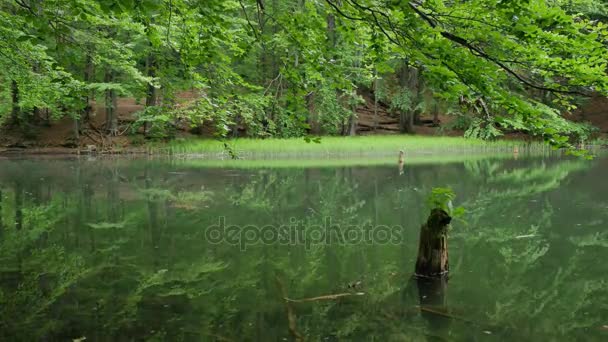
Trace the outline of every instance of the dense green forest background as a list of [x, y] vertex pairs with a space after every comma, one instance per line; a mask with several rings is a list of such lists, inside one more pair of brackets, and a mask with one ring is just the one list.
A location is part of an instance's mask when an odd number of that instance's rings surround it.
[[[436, 124], [438, 113], [455, 115], [452, 125], [464, 131], [466, 136], [492, 139], [510, 131], [520, 131], [544, 138], [555, 146], [566, 147], [590, 136], [592, 127], [564, 119], [587, 96], [608, 91], [606, 40], [607, 9], [604, 0], [482, 0], [460, 1], [428, 0], [126, 0], [1, 0], [0, 5], [0, 120], [6, 131], [32, 132], [32, 128], [68, 117], [72, 119], [75, 139], [92, 128], [109, 136], [139, 133], [151, 138], [167, 138], [184, 129], [217, 136], [288, 137], [355, 134], [358, 105], [368, 102], [371, 115], [370, 131], [378, 128], [379, 109], [396, 119], [400, 132], [412, 132], [422, 113], [432, 116]], [[133, 98], [144, 106], [129, 120], [116, 113], [120, 98]]]

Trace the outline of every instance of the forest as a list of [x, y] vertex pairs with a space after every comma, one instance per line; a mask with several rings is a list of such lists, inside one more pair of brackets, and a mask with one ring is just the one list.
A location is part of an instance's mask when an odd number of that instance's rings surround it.
[[607, 63], [608, 10], [604, 1], [594, 0], [409, 0], [1, 0], [0, 13], [0, 144], [22, 146], [23, 140], [35, 140], [46, 135], [63, 134], [60, 145], [73, 147], [114, 142], [120, 136], [134, 143], [165, 141], [181, 137], [184, 133], [222, 140], [237, 137], [264, 138], [304, 138], [308, 141], [319, 141], [314, 136], [398, 133], [418, 133], [416, 125], [441, 126], [466, 137], [493, 140], [512, 133], [548, 142], [552, 146], [570, 148], [597, 135], [598, 129], [584, 120], [572, 120], [571, 116], [591, 98], [605, 95], [608, 90]]

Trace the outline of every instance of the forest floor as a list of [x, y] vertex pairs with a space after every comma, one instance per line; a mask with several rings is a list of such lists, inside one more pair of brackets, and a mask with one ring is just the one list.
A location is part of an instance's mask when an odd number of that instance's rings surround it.
[[[173, 142], [165, 143], [145, 143], [141, 135], [129, 135], [129, 126], [136, 120], [134, 113], [143, 109], [143, 105], [134, 99], [124, 98], [118, 101], [119, 132], [123, 133], [116, 137], [109, 137], [102, 133], [105, 122], [105, 110], [100, 106], [94, 106], [94, 112], [89, 123], [77, 143], [74, 136], [74, 121], [68, 118], [54, 121], [50, 120], [30, 126], [26, 132], [14, 129], [0, 129], [0, 153], [61, 154], [74, 154], [91, 146], [111, 153], [149, 153], [151, 149], [158, 151], [162, 145], [173, 151], [195, 151], [210, 152], [224, 149], [222, 144], [211, 139], [200, 139], [212, 137], [212, 133], [205, 130], [202, 134], [193, 134], [186, 128], [179, 129]], [[399, 135], [399, 126], [398, 119], [392, 116], [385, 106], [379, 105], [376, 112], [371, 97], [364, 95], [366, 102], [357, 109], [358, 118], [357, 135], [392, 136]], [[608, 134], [608, 98], [597, 97], [592, 99], [582, 108], [567, 118], [579, 122], [586, 121], [598, 128], [600, 138], [606, 138]], [[450, 128], [454, 120], [454, 116], [438, 115], [440, 125], [435, 125], [431, 116], [421, 116], [421, 124], [414, 125], [414, 135], [430, 137], [457, 137], [463, 135], [463, 131]], [[333, 137], [323, 137], [324, 142], [331, 141], [332, 150], [340, 150], [359, 151], [372, 141], [353, 143], [353, 139], [344, 139], [351, 147], [347, 147]], [[291, 143], [280, 142], [287, 149], [309, 151], [327, 150], [327, 144], [320, 144], [319, 148], [299, 147], [299, 142]], [[267, 143], [265, 149], [258, 143], [252, 144], [250, 139], [238, 139], [235, 144], [253, 149], [259, 148], [272, 152], [268, 147], [278, 143]], [[442, 148], [454, 143], [439, 139], [431, 143], [428, 139], [423, 143], [419, 140], [413, 144], [427, 149], [434, 144]], [[519, 134], [506, 134], [504, 140], [524, 140], [526, 136]], [[192, 93], [185, 93], [180, 96], [181, 103], [187, 103], [195, 98]], [[381, 146], [400, 144], [399, 140], [391, 139], [381, 140]], [[477, 146], [478, 142], [468, 143], [456, 142], [456, 146]], [[243, 140], [243, 144], [237, 142]], [[337, 145], [343, 146], [337, 149]]]

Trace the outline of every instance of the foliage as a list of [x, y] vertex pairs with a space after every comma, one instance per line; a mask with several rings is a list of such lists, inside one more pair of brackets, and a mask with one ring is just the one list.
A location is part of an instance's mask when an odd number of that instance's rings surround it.
[[462, 217], [465, 213], [465, 209], [462, 207], [454, 207], [452, 202], [456, 197], [456, 195], [452, 189], [448, 187], [446, 188], [436, 187], [431, 190], [431, 193], [428, 197], [426, 202], [428, 207], [431, 209], [438, 208], [442, 209], [448, 213], [452, 218], [458, 218]]
[[[110, 0], [59, 0], [51, 1], [3, 1], [0, 7], [0, 122], [24, 126], [46, 120], [43, 112], [56, 119], [66, 116], [88, 123], [90, 111], [113, 111], [116, 98], [132, 97], [145, 104], [134, 125], [117, 128], [125, 124], [108, 117], [108, 130], [113, 134], [144, 131], [149, 138], [172, 138], [177, 129], [192, 128], [212, 132], [218, 137], [299, 137], [322, 134], [346, 134], [366, 91], [373, 90], [374, 96], [395, 111], [414, 110], [428, 114], [438, 108], [463, 107], [459, 114], [467, 117], [467, 136], [493, 140], [507, 130], [523, 131], [538, 136], [557, 147], [573, 147], [575, 140], [588, 137], [589, 129], [566, 120], [561, 114], [573, 110], [581, 94], [607, 93], [605, 40], [608, 35], [606, 5], [600, 1], [587, 0], [567, 1], [426, 1], [418, 2], [379, 0], [272, 1], [264, 0], [159, 0], [122, 2]], [[404, 66], [418, 71], [406, 81], [401, 73]], [[483, 112], [468, 105], [480, 99], [488, 106]]]

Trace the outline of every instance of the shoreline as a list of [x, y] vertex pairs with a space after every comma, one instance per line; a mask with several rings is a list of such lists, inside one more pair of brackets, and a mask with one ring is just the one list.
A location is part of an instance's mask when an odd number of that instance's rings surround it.
[[[81, 146], [80, 148], [51, 146], [45, 147], [0, 147], [0, 157], [21, 156], [76, 156], [81, 155], [104, 156], [143, 156], [147, 155], [210, 159], [230, 159], [235, 155], [235, 159], [266, 158], [325, 158], [362, 157], [387, 157], [398, 154], [401, 149], [408, 155], [463, 155], [474, 154], [478, 155], [518, 153], [525, 154], [562, 153], [565, 149], [556, 149], [541, 141], [528, 141], [512, 139], [503, 139], [489, 141], [459, 137], [400, 135], [388, 135], [384, 136], [367, 136], [345, 137], [328, 136], [320, 137], [320, 142], [311, 142], [303, 138], [278, 138], [262, 139], [240, 138], [229, 140], [201, 139], [181, 139], [164, 142], [149, 142], [143, 145], [114, 146], [100, 151], [96, 145]], [[598, 140], [582, 147], [588, 151], [605, 150], [608, 146], [605, 141]]]

